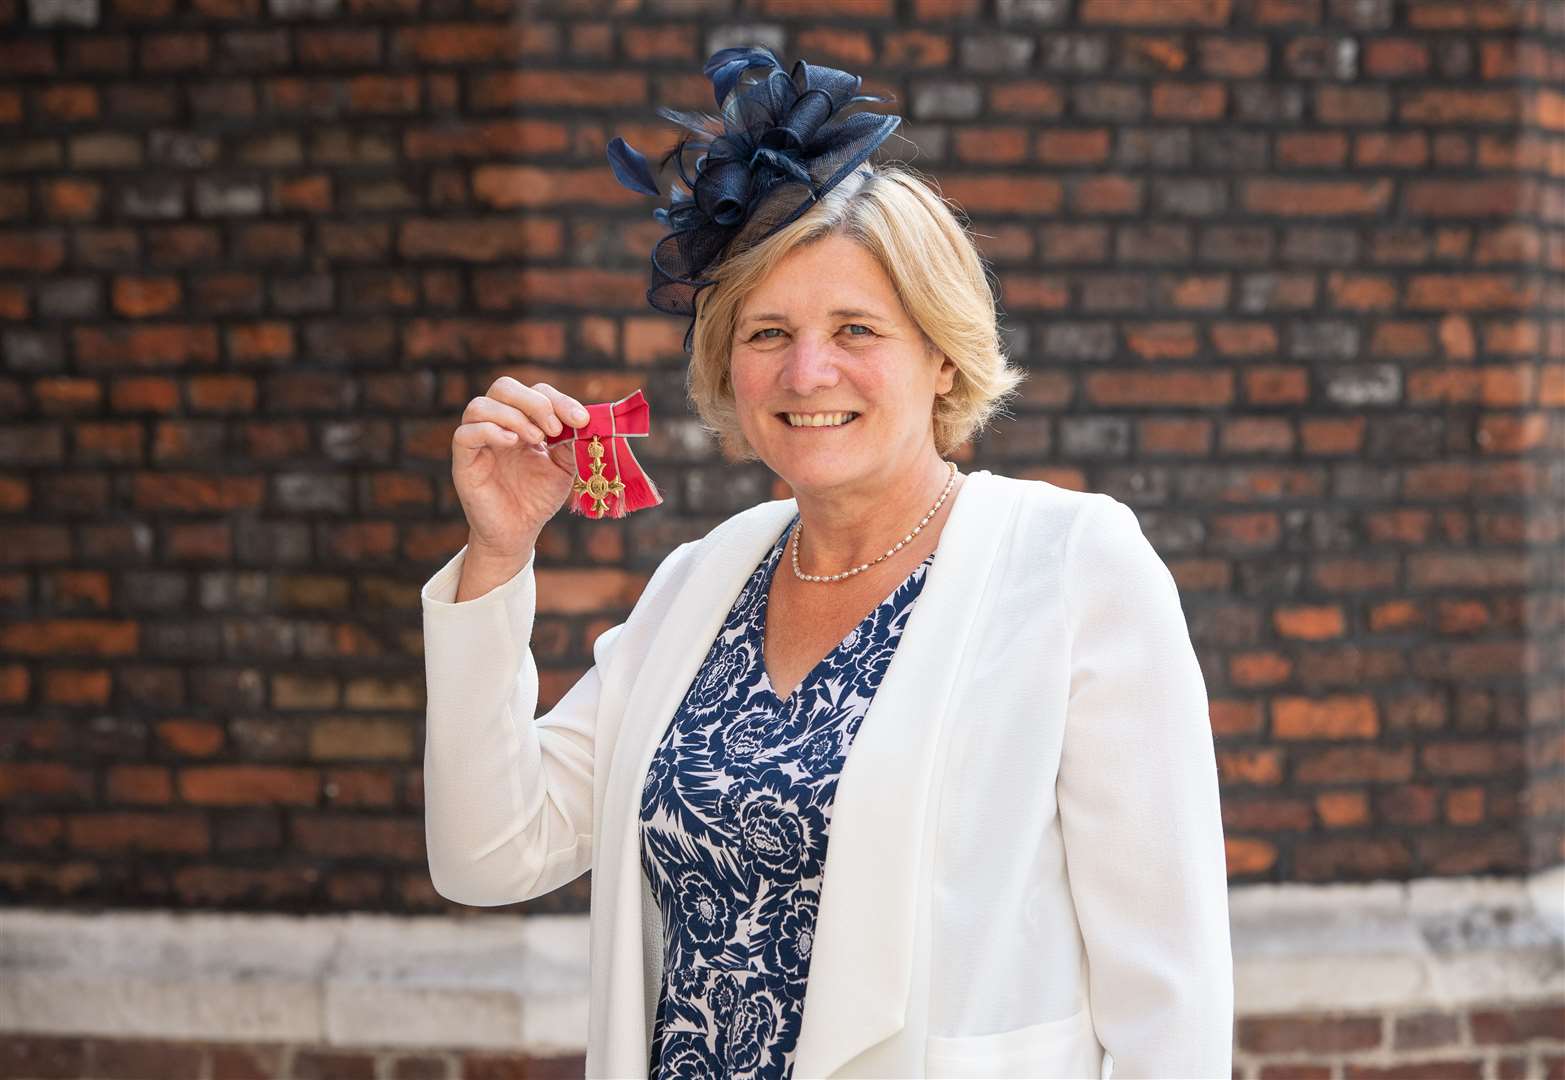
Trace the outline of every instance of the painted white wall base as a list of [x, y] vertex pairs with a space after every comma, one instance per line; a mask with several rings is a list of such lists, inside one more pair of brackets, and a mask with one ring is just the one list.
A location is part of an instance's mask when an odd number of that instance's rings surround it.
[[309, 917], [129, 911], [83, 913], [16, 908], [0, 912], [0, 1031], [137, 1038], [264, 1041], [347, 1046], [428, 1046], [522, 1050], [541, 1056], [582, 1052], [587, 1028], [586, 916], [397, 917], [361, 914]]
[[1427, 878], [1406, 883], [1245, 886], [1230, 891], [1230, 916], [1235, 962], [1237, 1015], [1427, 1007], [1434, 1010], [1454, 1010], [1480, 1004], [1565, 1001], [1565, 865], [1524, 877]]
[[[585, 916], [392, 917], [375, 915], [293, 916], [13, 909], [0, 911], [0, 1032], [233, 1041], [272, 1041], [342, 1046], [489, 1048], [545, 1056], [584, 1052], [586, 1027], [588, 924]], [[1403, 884], [1244, 886], [1230, 892], [1238, 1016], [1395, 1008], [1457, 1009], [1481, 1003], [1555, 1003], [1565, 998], [1565, 866], [1525, 878], [1430, 879]]]

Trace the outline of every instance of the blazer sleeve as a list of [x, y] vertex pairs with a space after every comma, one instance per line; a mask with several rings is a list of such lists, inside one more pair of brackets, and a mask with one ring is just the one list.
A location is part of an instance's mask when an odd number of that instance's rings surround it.
[[1214, 748], [1204, 679], [1192, 644], [1175, 581], [1126, 504], [1096, 493], [1077, 514], [1066, 547], [1066, 605], [1072, 638], [1068, 705], [1056, 793], [1072, 896], [1088, 959], [1089, 1007], [1099, 1040], [1112, 1059], [1113, 1079], [1152, 1077], [1228, 1078], [1232, 1075], [1233, 983], [1225, 851]]
[[[460, 602], [454, 600], [467, 550], [465, 546], [421, 588], [426, 672], [426, 725], [423, 769], [427, 858], [433, 887], [442, 897], [471, 906], [496, 906], [529, 900], [561, 887], [591, 868], [596, 734], [605, 681], [623, 649], [626, 630], [637, 614], [599, 634], [592, 645], [594, 664], [545, 715], [535, 717], [539, 688], [538, 670], [529, 646], [536, 612], [535, 554], [515, 576], [481, 596]], [[636, 607], [651, 603], [687, 545], [682, 545], [658, 567]]]

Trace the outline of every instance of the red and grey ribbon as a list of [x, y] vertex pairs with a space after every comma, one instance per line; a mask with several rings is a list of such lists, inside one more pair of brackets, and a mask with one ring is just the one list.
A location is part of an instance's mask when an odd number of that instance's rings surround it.
[[581, 427], [566, 426], [559, 435], [546, 436], [546, 445], [573, 441], [577, 475], [571, 499], [571, 511], [584, 516], [621, 518], [634, 511], [661, 504], [662, 497], [633, 454], [628, 439], [649, 435], [649, 407], [640, 389], [619, 400], [585, 405], [590, 419]]

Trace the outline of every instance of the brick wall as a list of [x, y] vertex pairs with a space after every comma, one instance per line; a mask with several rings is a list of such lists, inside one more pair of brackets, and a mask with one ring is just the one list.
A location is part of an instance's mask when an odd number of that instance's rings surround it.
[[[306, 910], [441, 910], [422, 859], [420, 584], [466, 538], [446, 459], [461, 406], [503, 372], [602, 401], [644, 386], [655, 410], [648, 465], [669, 503], [625, 522], [557, 521], [544, 535], [536, 649], [548, 705], [581, 673], [594, 635], [624, 615], [664, 552], [778, 488], [764, 469], [723, 464], [683, 408], [682, 324], [644, 306], [652, 205], [614, 182], [602, 150], [614, 133], [649, 151], [675, 137], [649, 106], [710, 107], [700, 63], [717, 46], [751, 42], [861, 72], [908, 120], [886, 151], [928, 171], [970, 215], [1000, 284], [1009, 344], [1031, 374], [1015, 416], [959, 455], [964, 465], [1112, 493], [1132, 504], [1179, 580], [1210, 688], [1234, 882], [1345, 880], [1517, 872], [1562, 860], [1565, 323], [1561, 323], [1565, 150], [1565, 16], [1559, 3], [1446, 0], [792, 0], [652, 0], [558, 5], [399, 0], [0, 0], [0, 898], [12, 902]], [[585, 878], [528, 910], [585, 910]]]

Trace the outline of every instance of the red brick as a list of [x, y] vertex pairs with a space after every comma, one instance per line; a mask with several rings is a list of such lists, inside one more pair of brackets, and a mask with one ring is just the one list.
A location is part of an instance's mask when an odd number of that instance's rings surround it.
[[544, 29], [531, 24], [528, 19], [509, 23], [426, 23], [416, 26], [398, 28], [391, 42], [392, 54], [423, 64], [464, 64], [515, 59], [530, 54]]
[[1282, 783], [1282, 750], [1218, 750], [1218, 774], [1226, 784], [1259, 784], [1266, 786]]
[[1388, 208], [1393, 189], [1390, 180], [1339, 180], [1302, 181], [1255, 179], [1240, 183], [1245, 208], [1253, 212], [1292, 216], [1299, 215], [1339, 216], [1383, 213]]
[[1043, 118], [1059, 117], [1064, 109], [1064, 98], [1059, 88], [1052, 84], [1033, 81], [997, 83], [990, 90], [990, 108], [995, 114]]
[[1236, 1045], [1239, 1050], [1250, 1053], [1287, 1053], [1291, 1052], [1332, 1053], [1375, 1049], [1382, 1044], [1381, 1021], [1377, 1015], [1357, 1016], [1294, 1017], [1288, 1016], [1256, 1016], [1240, 1017], [1236, 1022]]
[[1414, 180], [1408, 183], [1403, 199], [1407, 213], [1423, 216], [1454, 216], [1458, 218], [1473, 218], [1519, 213], [1523, 208], [1526, 190], [1517, 178], [1497, 177], [1490, 180]]
[[635, 71], [606, 72], [602, 71], [553, 71], [545, 69], [527, 69], [474, 76], [469, 87], [469, 107], [485, 111], [514, 107], [530, 108], [632, 107], [650, 100], [645, 76]]
[[1274, 844], [1255, 838], [1226, 835], [1224, 839], [1227, 869], [1230, 876], [1238, 877], [1268, 873], [1274, 866], [1277, 859], [1277, 849]]
[[0, 1075], [10, 1078], [34, 1077], [40, 1080], [71, 1080], [88, 1074], [88, 1041], [76, 1036], [53, 1036], [17, 1032], [8, 1034], [0, 1043]]
[[1469, 1022], [1473, 1028], [1473, 1041], [1482, 1046], [1506, 1046], [1535, 1039], [1565, 1039], [1565, 1005], [1521, 1005], [1507, 1010], [1488, 1009], [1474, 1010]]
[[1233, 0], [1083, 0], [1078, 17], [1083, 24], [1097, 23], [1138, 26], [1157, 25], [1193, 25], [1207, 27], [1224, 26], [1230, 21]]
[[136, 474], [131, 478], [135, 505], [143, 509], [154, 510], [230, 511], [243, 508], [259, 508], [264, 492], [264, 479], [259, 476], [237, 476], [201, 473], [166, 472]]
[[32, 621], [14, 620], [0, 626], [0, 648], [20, 654], [44, 657], [77, 655], [116, 656], [133, 655], [139, 647], [139, 624], [126, 620], [58, 618]]
[[67, 817], [68, 843], [77, 850], [109, 853], [154, 852], [200, 854], [207, 852], [210, 845], [207, 823], [197, 814], [137, 812], [118, 810], [110, 813], [87, 813], [72, 815]]
[[339, 814], [307, 814], [295, 818], [292, 824], [292, 833], [299, 851], [308, 856], [376, 858], [419, 863], [425, 859], [423, 823], [418, 820]]
[[[1405, 877], [1413, 864], [1413, 857], [1402, 839], [1394, 837], [1316, 839], [1312, 836], [1298, 837], [1293, 855], [1295, 876], [1298, 880], [1309, 882], [1370, 880]], [[1379, 1045], [1377, 1019], [1375, 1041], [1362, 1043], [1354, 1041], [1358, 1035], [1368, 1039], [1367, 1031], [1344, 1036], [1340, 1049], [1367, 1049]]]
[[1402, 38], [1369, 39], [1364, 44], [1363, 69], [1365, 74], [1374, 78], [1398, 78], [1424, 75], [1428, 72], [1430, 64], [1429, 47], [1425, 42]]
[[195, 71], [210, 63], [210, 45], [208, 37], [203, 31], [148, 32], [140, 40], [140, 62], [142, 70], [149, 72]]
[[1154, 86], [1152, 93], [1152, 114], [1161, 119], [1195, 121], [1212, 121], [1222, 118], [1227, 106], [1227, 87], [1222, 83], [1161, 82]]
[[1242, 831], [1271, 832], [1304, 831], [1314, 824], [1310, 806], [1306, 800], [1295, 798], [1229, 798], [1222, 803], [1222, 817], [1224, 828]]
[[1218, 407], [1233, 400], [1233, 378], [1230, 372], [1193, 370], [1185, 372], [1133, 373], [1096, 373], [1085, 377], [1084, 388], [1089, 399], [1096, 404], [1106, 406], [1141, 404], [1179, 405], [1189, 407]]
[[1372, 783], [1405, 781], [1411, 777], [1413, 768], [1412, 750], [1407, 748], [1381, 748], [1369, 746], [1351, 746], [1309, 751], [1296, 751], [1293, 756], [1295, 781], [1308, 784], [1349, 782]]
[[1424, 124], [1513, 123], [1520, 119], [1520, 96], [1512, 90], [1442, 89], [1425, 88], [1407, 92], [1400, 100], [1398, 118], [1402, 123]]
[[312, 769], [243, 765], [194, 767], [182, 769], [177, 777], [180, 797], [188, 803], [199, 805], [274, 805], [315, 806], [319, 800], [320, 775]]

